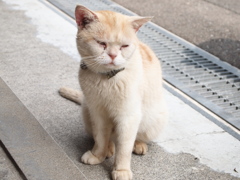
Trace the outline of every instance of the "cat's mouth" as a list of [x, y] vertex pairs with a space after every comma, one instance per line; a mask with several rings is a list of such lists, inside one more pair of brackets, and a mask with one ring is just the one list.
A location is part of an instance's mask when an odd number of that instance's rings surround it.
[[108, 60], [103, 63], [104, 68], [111, 69], [116, 69], [123, 68], [124, 65], [125, 64], [120, 61], [114, 61], [116, 60], [108, 61]]
[[109, 62], [107, 62], [103, 64], [102, 65], [103, 68], [107, 70], [112, 70], [121, 68], [121, 65], [118, 64], [113, 61]]

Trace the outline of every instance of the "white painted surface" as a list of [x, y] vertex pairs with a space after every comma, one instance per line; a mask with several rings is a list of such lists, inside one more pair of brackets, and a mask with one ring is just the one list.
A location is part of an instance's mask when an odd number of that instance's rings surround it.
[[[170, 115], [170, 120], [164, 135], [156, 142], [167, 151], [171, 153], [189, 153], [199, 158], [201, 163], [202, 163], [217, 171], [228, 173], [234, 176], [240, 177], [240, 142], [224, 131], [216, 125], [179, 99], [168, 92], [166, 92], [166, 97], [168, 104]], [[31, 18], [31, 22], [37, 27], [38, 32], [37, 37], [44, 42], [51, 44], [57, 47], [62, 51], [78, 61], [80, 60], [76, 47], [75, 41], [76, 31], [77, 29], [73, 25], [38, 1], [26, 0], [23, 1], [3, 0], [7, 3], [14, 5], [15, 9], [24, 10], [29, 18]], [[235, 172], [235, 168], [239, 173]]]
[[169, 111], [169, 123], [163, 136], [156, 142], [167, 151], [171, 153], [189, 153], [193, 155], [198, 158], [202, 164], [204, 164], [217, 171], [228, 173], [235, 176], [240, 177], [240, 174], [234, 171], [235, 168], [239, 173], [240, 169], [240, 142], [235, 138], [230, 135], [222, 129], [179, 99], [168, 92], [166, 92], [166, 98], [168, 103]]
[[77, 51], [76, 44], [75, 42], [77, 30], [76, 26], [75, 26], [60, 16], [55, 12], [46, 7], [45, 5], [38, 1], [34, 0], [2, 0], [5, 2], [9, 4], [13, 5], [14, 9], [19, 10], [24, 10], [26, 15], [26, 16], [30, 18], [32, 23], [37, 27], [37, 37], [42, 41], [53, 45], [57, 47], [62, 51], [70, 56], [74, 59], [78, 61], [80, 61], [80, 57]]

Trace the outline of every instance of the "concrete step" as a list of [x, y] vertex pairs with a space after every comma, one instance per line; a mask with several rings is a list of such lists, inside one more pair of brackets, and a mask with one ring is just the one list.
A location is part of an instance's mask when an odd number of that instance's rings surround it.
[[4, 152], [1, 148], [1, 158], [6, 153], [10, 156], [4, 163], [6, 170], [1, 168], [2, 177], [6, 176], [10, 179], [13, 179], [13, 174], [15, 179], [24, 179], [35, 180], [39, 179], [44, 180], [67, 180], [65, 179], [79, 180], [86, 179], [82, 173], [66, 154], [43, 128], [35, 118], [4, 82], [0, 77], [0, 80], [0, 120], [0, 135], [2, 144], [6, 152]]

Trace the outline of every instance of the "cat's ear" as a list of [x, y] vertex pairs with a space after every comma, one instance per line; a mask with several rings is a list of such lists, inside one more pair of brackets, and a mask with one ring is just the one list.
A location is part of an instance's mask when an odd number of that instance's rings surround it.
[[141, 26], [151, 20], [153, 17], [145, 17], [134, 16], [130, 17], [130, 20], [133, 27], [136, 32], [138, 31]]
[[85, 7], [80, 5], [77, 5], [75, 9], [75, 14], [76, 22], [78, 26], [78, 27], [82, 29], [86, 27], [86, 25], [98, 19], [97, 15], [93, 12]]

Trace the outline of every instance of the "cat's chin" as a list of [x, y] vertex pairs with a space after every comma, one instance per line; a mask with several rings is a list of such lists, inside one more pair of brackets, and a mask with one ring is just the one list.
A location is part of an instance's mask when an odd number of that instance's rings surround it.
[[123, 66], [121, 65], [116, 65], [112, 63], [108, 63], [110, 64], [105, 64], [104, 67], [105, 70], [108, 71], [115, 70], [123, 68]]
[[111, 63], [107, 64], [104, 66], [108, 69], [115, 69], [117, 66], [115, 64]]

